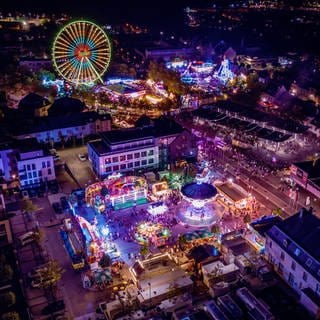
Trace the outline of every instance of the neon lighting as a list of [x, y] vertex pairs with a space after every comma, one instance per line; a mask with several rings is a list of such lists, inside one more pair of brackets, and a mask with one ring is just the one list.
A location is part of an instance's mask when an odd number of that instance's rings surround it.
[[102, 77], [109, 65], [111, 58], [111, 43], [108, 37], [101, 27], [89, 21], [80, 20], [80, 21], [71, 22], [62, 28], [55, 38], [52, 50], [53, 63], [59, 75], [67, 81], [77, 85], [88, 85], [98, 81], [103, 82]]

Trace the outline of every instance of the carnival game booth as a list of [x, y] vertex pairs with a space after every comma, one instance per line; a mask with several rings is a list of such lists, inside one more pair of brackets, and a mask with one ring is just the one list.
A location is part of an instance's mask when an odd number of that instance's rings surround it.
[[147, 203], [148, 187], [147, 183], [145, 178], [136, 176], [125, 176], [121, 177], [117, 176], [116, 178], [113, 177], [97, 183], [91, 185], [86, 188], [86, 203], [97, 209], [98, 211], [103, 212], [107, 206], [111, 206], [115, 210], [126, 208], [141, 204]]

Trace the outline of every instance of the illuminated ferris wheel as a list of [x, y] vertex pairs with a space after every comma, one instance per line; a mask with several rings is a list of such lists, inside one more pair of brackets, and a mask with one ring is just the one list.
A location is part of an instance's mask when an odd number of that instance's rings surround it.
[[111, 58], [111, 44], [109, 39], [105, 32], [97, 25], [91, 22], [90, 21], [78, 21], [72, 22], [63, 27], [55, 38], [52, 51], [53, 63], [58, 73], [66, 80], [76, 85], [91, 84], [97, 81], [103, 82], [102, 76], [107, 69]]

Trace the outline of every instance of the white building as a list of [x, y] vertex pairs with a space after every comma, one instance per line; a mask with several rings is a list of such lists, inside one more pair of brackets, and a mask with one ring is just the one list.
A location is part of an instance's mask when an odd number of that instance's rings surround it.
[[43, 149], [34, 137], [30, 139], [18, 140], [10, 139], [0, 145], [0, 176], [9, 184], [15, 181], [14, 187], [20, 184], [22, 189], [28, 187], [38, 186], [42, 183], [56, 179], [55, 178], [55, 173], [53, 156]]
[[120, 130], [101, 133], [100, 135], [102, 139], [88, 143], [88, 155], [95, 173], [100, 177], [104, 177], [114, 172], [124, 172], [148, 168], [152, 169], [158, 167], [159, 163], [159, 149], [155, 142], [154, 137], [140, 129], [121, 131]]
[[320, 317], [320, 253], [319, 249], [320, 229], [320, 219], [302, 207], [301, 211], [269, 229], [266, 234], [266, 245], [265, 250], [267, 259], [278, 273], [300, 296], [300, 302], [316, 317]]
[[121, 130], [116, 130], [100, 133], [100, 139], [88, 143], [88, 154], [94, 171], [100, 178], [104, 178], [114, 172], [132, 172], [142, 170], [151, 170], [157, 168], [165, 168], [168, 163], [181, 159], [196, 158], [197, 154], [191, 133], [169, 119], [156, 119], [154, 125]]
[[63, 116], [59, 116], [53, 117], [53, 116], [38, 118], [31, 122], [29, 126], [24, 125], [15, 129], [13, 136], [20, 140], [33, 137], [37, 139], [38, 142], [43, 143], [51, 143], [72, 141], [74, 139], [82, 139], [92, 134], [99, 132], [111, 130], [111, 116], [108, 114], [99, 114], [95, 112], [82, 112]]
[[17, 162], [20, 184], [22, 189], [29, 186], [34, 186], [39, 185], [44, 182], [53, 180], [55, 179], [55, 175], [54, 160], [52, 155], [47, 153], [36, 143], [35, 139], [27, 139], [34, 143], [31, 148], [31, 144], [24, 150], [20, 149]]

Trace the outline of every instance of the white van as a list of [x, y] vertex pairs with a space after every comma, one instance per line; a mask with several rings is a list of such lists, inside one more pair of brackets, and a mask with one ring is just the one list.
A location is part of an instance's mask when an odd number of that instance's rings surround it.
[[19, 243], [22, 245], [20, 246], [25, 246], [25, 245], [30, 243], [34, 241], [35, 241], [35, 235], [36, 233], [32, 231], [30, 231], [18, 237]]

